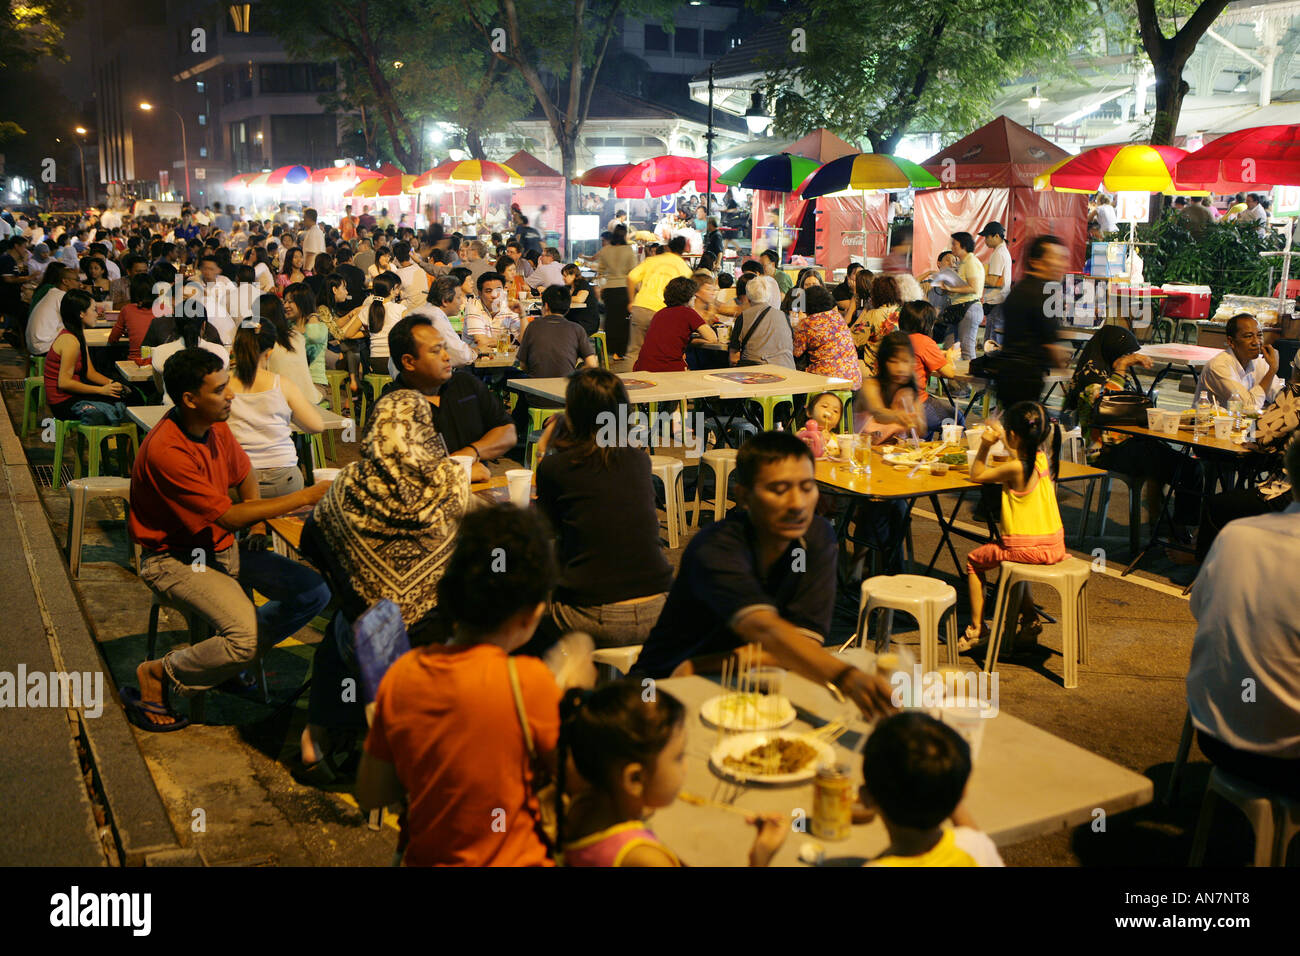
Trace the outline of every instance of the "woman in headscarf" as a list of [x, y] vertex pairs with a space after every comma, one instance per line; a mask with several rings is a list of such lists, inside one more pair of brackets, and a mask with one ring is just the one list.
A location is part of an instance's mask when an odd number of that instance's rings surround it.
[[1074, 375], [1063, 401], [1063, 409], [1074, 409], [1087, 451], [1088, 462], [1094, 466], [1144, 480], [1149, 518], [1154, 525], [1159, 515], [1163, 486], [1174, 482], [1181, 464], [1185, 469], [1175, 494], [1173, 521], [1176, 533], [1188, 539], [1187, 528], [1196, 523], [1199, 510], [1199, 468], [1168, 444], [1160, 440], [1096, 428], [1092, 424], [1096, 403], [1104, 393], [1130, 390], [1128, 372], [1133, 366], [1151, 369], [1152, 359], [1140, 353], [1138, 340], [1129, 329], [1121, 326], [1103, 326], [1089, 340], [1077, 361]]
[[372, 605], [385, 598], [398, 605], [413, 646], [441, 639], [437, 618], [437, 586], [453, 550], [454, 538], [469, 501], [469, 487], [463, 467], [449, 458], [444, 440], [434, 427], [431, 404], [414, 390], [397, 390], [378, 400], [360, 444], [360, 460], [345, 466], [306, 522], [300, 550], [327, 578], [340, 605], [315, 656], [308, 722], [301, 741], [305, 778], [314, 783], [332, 783], [349, 748], [337, 746], [340, 738], [365, 729], [363, 703], [341, 703], [339, 689], [342, 679], [358, 676], [351, 624]]

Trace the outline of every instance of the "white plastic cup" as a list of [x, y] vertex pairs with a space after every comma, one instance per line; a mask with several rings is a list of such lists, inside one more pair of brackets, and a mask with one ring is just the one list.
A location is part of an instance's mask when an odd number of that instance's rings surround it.
[[942, 427], [942, 439], [945, 444], [960, 444], [962, 440], [963, 430], [962, 425], [952, 424], [944, 424]]
[[473, 456], [455, 455], [457, 456], [450, 456], [451, 460], [461, 465], [464, 470], [467, 482], [472, 484], [473, 479], [472, 475], [473, 465], [475, 460]]
[[1178, 435], [1181, 416], [1178, 411], [1170, 411], [1166, 410], [1163, 421], [1163, 430], [1166, 435]]
[[970, 450], [978, 450], [984, 431], [984, 426], [973, 428], [969, 428], [965, 430], [966, 441]]
[[341, 470], [340, 468], [315, 468], [313, 471], [313, 477], [316, 482], [329, 481], [334, 481], [337, 477]]
[[958, 733], [968, 744], [972, 763], [977, 762], [981, 748], [985, 726], [989, 718], [983, 716], [984, 709], [976, 704], [966, 706], [944, 706], [939, 709], [939, 719]]
[[1146, 427], [1153, 431], [1159, 431], [1161, 428], [1163, 410], [1162, 410], [1153, 407], [1146, 409]]
[[966, 455], [967, 459], [968, 472], [973, 469], [973, 465], [979, 451], [972, 449], [967, 451]]
[[513, 505], [520, 508], [528, 508], [531, 500], [533, 473], [530, 469], [514, 469], [506, 471], [506, 475], [510, 500]]
[[1216, 439], [1226, 441], [1230, 439], [1233, 420], [1231, 416], [1217, 416], [1214, 420], [1213, 426]]

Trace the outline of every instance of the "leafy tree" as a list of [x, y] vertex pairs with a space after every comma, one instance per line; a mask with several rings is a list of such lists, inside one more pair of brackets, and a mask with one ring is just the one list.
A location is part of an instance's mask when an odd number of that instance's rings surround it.
[[[1183, 70], [1198, 42], [1228, 4], [1229, 0], [1205, 0], [1194, 6], [1187, 2], [1159, 2], [1155, 0], [1136, 0], [1137, 26], [1142, 45], [1152, 63], [1155, 82], [1156, 109], [1150, 142], [1156, 145], [1171, 145], [1175, 136], [1183, 100], [1190, 88], [1183, 78]], [[1175, 32], [1167, 36], [1164, 31], [1167, 22]]]
[[917, 0], [903, 8], [857, 0], [813, 0], [784, 18], [792, 32], [791, 55], [765, 75], [765, 94], [773, 106], [775, 131], [782, 135], [800, 135], [824, 126], [853, 142], [869, 141], [874, 152], [891, 152], [908, 129], [967, 130], [987, 120], [987, 108], [1004, 83], [1036, 70], [1043, 77], [1065, 69], [1066, 56], [1077, 46], [1093, 11], [1088, 0], [964, 0], [960, 5], [943, 0]]
[[0, 8], [0, 69], [13, 69], [42, 57], [48, 57], [63, 61], [67, 58], [62, 46], [66, 27], [81, 15], [80, 0], [6, 0]]

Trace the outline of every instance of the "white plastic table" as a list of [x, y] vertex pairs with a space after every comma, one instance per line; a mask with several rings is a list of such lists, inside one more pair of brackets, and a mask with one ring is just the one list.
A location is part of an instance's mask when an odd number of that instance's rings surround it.
[[[1149, 803], [1154, 792], [1151, 780], [1003, 712], [987, 720], [981, 749], [967, 791], [966, 806], [981, 829], [1001, 847], [1093, 821], [1097, 808], [1112, 814]], [[739, 814], [678, 801], [650, 817], [649, 825], [664, 844], [692, 865], [745, 866], [755, 830]], [[699, 719], [700, 704], [721, 691], [717, 684], [701, 676], [656, 681], [656, 688], [676, 696], [687, 708], [686, 790], [709, 799], [724, 800], [724, 782], [709, 768], [708, 757], [718, 733]], [[821, 844], [828, 859], [867, 858], [880, 854], [889, 842], [881, 821], [854, 826], [847, 842], [825, 842], [805, 833], [791, 832], [772, 865], [798, 865], [800, 846], [807, 841]], [[783, 690], [801, 714], [790, 728], [800, 733], [851, 710], [833, 699], [828, 690], [787, 672]], [[811, 824], [813, 785], [808, 783], [789, 787], [747, 786], [734, 801], [735, 806], [756, 812], [776, 813], [793, 821], [795, 810], [803, 810]], [[861, 757], [851, 753], [861, 740], [852, 730], [866, 727], [858, 720], [836, 746], [837, 758], [849, 766], [855, 792], [861, 781]], [[819, 718], [810, 723], [804, 719], [809, 712]]]

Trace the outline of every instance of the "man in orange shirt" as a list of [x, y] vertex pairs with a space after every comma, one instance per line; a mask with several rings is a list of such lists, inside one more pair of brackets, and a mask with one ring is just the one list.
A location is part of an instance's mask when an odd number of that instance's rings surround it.
[[357, 218], [352, 215], [352, 206], [348, 204], [345, 208], [345, 215], [340, 219], [339, 226], [340, 237], [345, 241], [350, 242], [354, 240], [356, 236], [356, 230], [358, 222]]
[[535, 657], [509, 655], [532, 637], [557, 576], [550, 535], [538, 513], [506, 506], [479, 510], [467, 516], [460, 526], [456, 548], [438, 585], [438, 607], [455, 628], [451, 642], [414, 649], [395, 661], [380, 683], [357, 783], [357, 801], [365, 811], [407, 799], [407, 845], [403, 863], [413, 866], [551, 866], [546, 843], [538, 831], [540, 818], [535, 770], [549, 774], [554, 768], [561, 690], [546, 665]]

